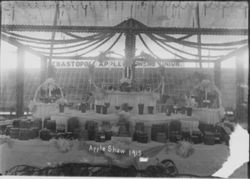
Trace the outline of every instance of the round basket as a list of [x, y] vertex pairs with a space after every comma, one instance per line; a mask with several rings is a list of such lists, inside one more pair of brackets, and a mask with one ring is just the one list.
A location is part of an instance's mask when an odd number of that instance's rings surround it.
[[[43, 118], [43, 119], [51, 116], [51, 115], [56, 113], [59, 112], [59, 104], [67, 103], [66, 102], [65, 98], [64, 100], [63, 92], [59, 85], [56, 84], [54, 80], [50, 78], [51, 79], [48, 79], [38, 87], [36, 91], [33, 99], [30, 103], [29, 107], [32, 112], [33, 116], [37, 118]], [[47, 99], [52, 101], [47, 102], [39, 100], [39, 95], [42, 89], [44, 93], [48, 93], [48, 97]], [[57, 96], [53, 96], [52, 91], [55, 89], [57, 89], [59, 93]]]
[[220, 91], [216, 85], [208, 80], [204, 80], [202, 81], [191, 90], [190, 93], [191, 94], [193, 95], [196, 91], [197, 90], [201, 90], [205, 91], [206, 89], [210, 91], [211, 93], [211, 91], [216, 93], [217, 94], [218, 102], [218, 107], [216, 108], [222, 108], [222, 95]]

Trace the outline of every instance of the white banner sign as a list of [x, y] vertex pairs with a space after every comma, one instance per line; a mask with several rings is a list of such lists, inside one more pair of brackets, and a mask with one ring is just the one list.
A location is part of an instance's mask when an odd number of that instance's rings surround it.
[[[93, 63], [95, 61], [93, 60], [56, 60], [52, 61], [52, 63], [54, 66], [54, 67], [59, 69], [62, 68], [88, 68], [88, 65]], [[121, 60], [108, 60], [110, 61], [105, 61], [101, 63], [99, 62], [95, 62], [95, 67], [98, 68], [123, 68], [123, 61]], [[154, 68], [159, 67], [158, 63], [154, 62], [136, 62], [136, 68]], [[161, 61], [160, 63], [165, 67], [171, 67], [171, 68], [175, 67], [177, 68], [182, 67], [185, 65], [181, 62], [175, 62]]]

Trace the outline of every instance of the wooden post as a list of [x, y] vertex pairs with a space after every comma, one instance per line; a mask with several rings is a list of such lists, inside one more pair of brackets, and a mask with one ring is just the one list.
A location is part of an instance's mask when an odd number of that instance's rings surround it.
[[221, 62], [215, 62], [214, 65], [214, 82], [216, 86], [220, 89], [221, 89]]
[[47, 77], [47, 58], [45, 57], [41, 57], [41, 64], [40, 71], [41, 69], [40, 78], [42, 84], [46, 79]]
[[16, 116], [19, 117], [23, 116], [24, 114], [24, 57], [25, 53], [24, 49], [20, 48], [18, 48], [17, 53], [18, 58], [17, 61], [16, 82]]
[[[2, 65], [1, 50], [1, 42], [2, 38], [0, 34], [0, 84], [2, 84], [2, 75], [3, 77], [2, 73], [3, 69], [2, 71]], [[1, 29], [2, 25], [2, 1], [0, 1], [0, 33], [1, 35], [1, 31], [2, 27]], [[0, 85], [0, 95], [1, 97], [2, 93], [3, 88], [1, 87], [4, 85]]]
[[[53, 77], [52, 64], [53, 47], [53, 44], [52, 42], [50, 49], [50, 56], [48, 64], [48, 77]], [[56, 9], [54, 17], [53, 26], [56, 26], [57, 25], [57, 21], [59, 17], [59, 3], [56, 4]], [[53, 31], [52, 33], [51, 40], [53, 42], [55, 38], [56, 32], [57, 31]]]
[[244, 108], [243, 110], [244, 94], [244, 89], [242, 87], [245, 81], [244, 80], [244, 58], [243, 54], [245, 53], [241, 53], [236, 56], [235, 64], [236, 62], [236, 120], [239, 122], [243, 120], [243, 116]]
[[124, 77], [127, 78], [131, 79], [133, 83], [134, 80], [135, 68], [133, 64], [133, 60], [135, 56], [135, 51], [136, 39], [135, 34], [134, 34], [131, 32], [127, 32], [125, 35], [126, 39], [125, 40], [125, 59], [126, 57], [125, 61], [126, 59], [130, 65], [127, 67], [125, 67], [124, 72]]
[[[201, 48], [201, 37], [200, 30], [197, 34], [198, 49], [199, 66], [201, 68], [202, 68], [202, 64], [201, 59], [202, 61], [201, 55], [202, 57]], [[200, 29], [200, 21], [199, 8], [199, 4], [197, 4], [196, 11], [196, 18], [198, 30]]]

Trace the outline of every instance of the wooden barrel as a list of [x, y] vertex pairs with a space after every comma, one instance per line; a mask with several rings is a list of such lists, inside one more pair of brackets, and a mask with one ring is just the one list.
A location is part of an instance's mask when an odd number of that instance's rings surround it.
[[88, 107], [86, 103], [81, 103], [79, 107], [79, 110], [83, 113], [85, 113], [87, 108]]
[[96, 134], [95, 139], [96, 142], [105, 142], [105, 133], [103, 132], [98, 131]]
[[40, 129], [42, 128], [42, 119], [38, 118], [39, 119], [34, 119], [32, 122], [32, 127]]
[[46, 126], [47, 129], [54, 132], [56, 131], [56, 121], [54, 120], [48, 120]]
[[172, 120], [171, 122], [170, 120], [169, 128], [170, 132], [175, 131], [180, 132], [181, 130], [181, 121], [177, 120]]
[[43, 122], [44, 125], [42, 126], [45, 128], [47, 128], [47, 121], [52, 120], [49, 118], [45, 118]]
[[167, 140], [169, 137], [169, 124], [167, 123], [162, 124], [163, 127], [161, 128], [163, 128], [162, 131], [163, 132], [167, 135], [166, 136]]
[[105, 131], [105, 140], [111, 140], [112, 135], [112, 131]]
[[73, 117], [69, 119], [68, 119], [67, 123], [68, 127], [68, 132], [74, 132], [74, 129], [76, 129], [80, 127], [80, 123], [78, 118], [77, 117]]
[[144, 108], [144, 104], [138, 104], [138, 114], [141, 115], [143, 114]]
[[102, 109], [102, 105], [96, 105], [96, 113], [101, 113]]
[[166, 134], [164, 132], [160, 132], [156, 134], [158, 135], [157, 136], [156, 141], [158, 142], [165, 143], [166, 141]]
[[5, 131], [5, 135], [10, 135], [10, 129], [14, 127], [12, 125], [8, 125], [7, 127], [6, 125]]
[[19, 136], [19, 128], [10, 128], [10, 137], [13, 138], [17, 139]]
[[111, 129], [111, 125], [110, 121], [103, 121], [102, 124], [102, 130], [105, 131], [110, 131]]
[[19, 128], [20, 126], [20, 121], [22, 120], [18, 119], [14, 119], [16, 120], [13, 120], [13, 127], [15, 128]]
[[188, 108], [186, 108], [187, 114], [187, 116], [192, 116], [192, 108], [190, 107]]
[[145, 129], [144, 123], [142, 122], [137, 122], [135, 126], [135, 131], [142, 131], [142, 133]]
[[88, 140], [95, 140], [96, 132], [96, 130], [87, 130], [88, 132]]
[[84, 141], [89, 140], [88, 131], [84, 129], [78, 129], [79, 133], [78, 132], [78, 137], [76, 137], [80, 140], [86, 140]]
[[106, 106], [102, 106], [102, 114], [107, 114], [108, 112], [108, 107]]
[[85, 125], [85, 129], [88, 130], [96, 130], [97, 127], [97, 123], [94, 121], [86, 121]]
[[148, 114], [153, 114], [154, 112], [154, 106], [148, 106]]
[[32, 135], [31, 137], [32, 133], [31, 135], [31, 130], [29, 129], [24, 128], [20, 128], [19, 132], [19, 136], [18, 139], [21, 140], [27, 140], [31, 139]]
[[209, 132], [205, 132], [204, 139], [204, 144], [207, 145], [214, 145], [215, 143], [215, 137], [214, 133]]
[[64, 112], [65, 105], [63, 104], [59, 104], [59, 112], [62, 113]]
[[151, 140], [151, 126], [145, 126], [145, 131], [147, 134], [149, 143]]
[[79, 134], [81, 130], [80, 128], [76, 128], [75, 130], [74, 128], [73, 134], [72, 132], [73, 135], [74, 140], [75, 139], [79, 139]]
[[203, 143], [203, 139], [202, 134], [200, 131], [192, 131], [192, 133], [190, 137], [192, 142], [192, 143], [196, 144], [201, 143]]
[[153, 124], [151, 128], [151, 139], [155, 141], [157, 140], [157, 133], [161, 132], [164, 133], [164, 125], [162, 124]]
[[148, 141], [148, 136], [146, 132], [137, 132], [137, 141], [141, 143], [147, 143]]
[[32, 121], [25, 120], [21, 120], [19, 126], [21, 128], [30, 128], [32, 123], [30, 122]]
[[35, 138], [39, 137], [39, 130], [41, 129], [34, 127], [33, 127], [29, 130], [31, 130], [31, 137], [32, 139]]
[[129, 137], [130, 135], [128, 130], [127, 129], [126, 125], [124, 124], [125, 125], [121, 125], [119, 128], [118, 136], [123, 137]]

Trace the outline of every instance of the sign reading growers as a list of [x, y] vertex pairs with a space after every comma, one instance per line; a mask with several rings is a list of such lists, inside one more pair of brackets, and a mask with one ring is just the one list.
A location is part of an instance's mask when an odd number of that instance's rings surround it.
[[[52, 61], [52, 65], [53, 64], [55, 68], [88, 68], [88, 65], [93, 63], [95, 61], [93, 60], [56, 60]], [[123, 68], [123, 61], [121, 60], [108, 60], [110, 61], [99, 62], [95, 62], [95, 67], [98, 68]], [[136, 62], [136, 68], [154, 68], [159, 67], [159, 64], [156, 62], [152, 62]], [[163, 60], [159, 62], [165, 67], [169, 67], [173, 68], [173, 67], [177, 68], [185, 66], [184, 65], [184, 64], [180, 62], [175, 62], [163, 61]]]

